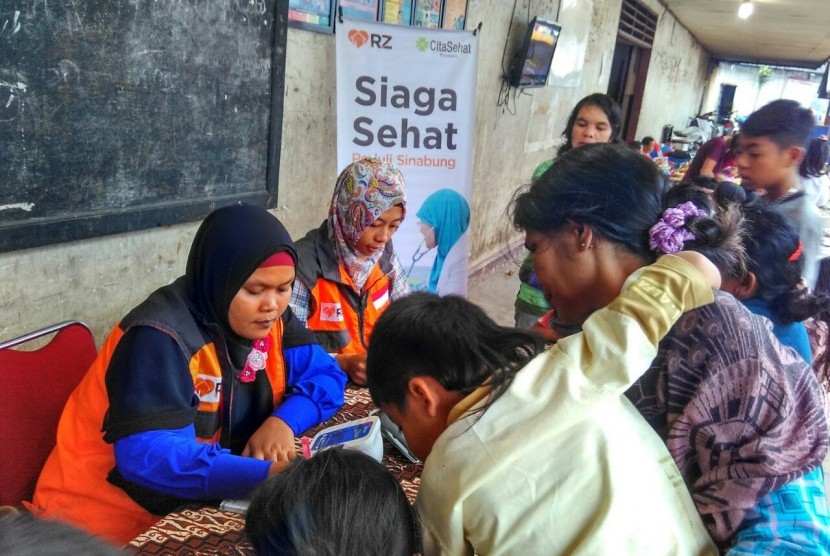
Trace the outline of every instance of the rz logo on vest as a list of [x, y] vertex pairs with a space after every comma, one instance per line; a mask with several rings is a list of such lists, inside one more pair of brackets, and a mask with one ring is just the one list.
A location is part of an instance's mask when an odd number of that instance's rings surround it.
[[342, 322], [344, 319], [340, 302], [330, 303], [322, 302], [321, 305], [320, 319], [323, 321], [334, 322]]
[[358, 48], [369, 42], [372, 48], [391, 49], [390, 43], [393, 36], [382, 34], [368, 33], [363, 30], [353, 29], [348, 32], [348, 40]]
[[202, 374], [198, 374], [194, 382], [194, 389], [201, 402], [208, 403], [218, 403], [220, 400], [220, 396], [222, 380], [221, 377], [206, 375]]

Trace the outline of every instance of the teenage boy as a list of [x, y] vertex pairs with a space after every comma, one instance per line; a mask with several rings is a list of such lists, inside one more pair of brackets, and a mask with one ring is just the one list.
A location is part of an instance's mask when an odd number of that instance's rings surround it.
[[790, 217], [798, 227], [804, 255], [803, 278], [810, 289], [814, 288], [817, 280], [823, 229], [821, 216], [817, 208], [802, 189], [799, 167], [814, 124], [812, 113], [794, 101], [781, 99], [771, 102], [749, 116], [742, 127], [736, 160], [743, 188], [751, 190], [760, 189], [765, 192], [764, 198], [770, 205]]

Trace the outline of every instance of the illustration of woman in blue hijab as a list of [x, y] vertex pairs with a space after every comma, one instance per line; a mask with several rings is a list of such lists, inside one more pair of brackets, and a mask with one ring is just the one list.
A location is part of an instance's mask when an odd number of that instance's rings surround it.
[[422, 233], [425, 239], [425, 244], [428, 249], [437, 247], [437, 253], [430, 274], [428, 290], [441, 295], [467, 295], [467, 262], [468, 248], [467, 233], [470, 217], [470, 208], [465, 198], [454, 190], [444, 188], [429, 195], [417, 213]]

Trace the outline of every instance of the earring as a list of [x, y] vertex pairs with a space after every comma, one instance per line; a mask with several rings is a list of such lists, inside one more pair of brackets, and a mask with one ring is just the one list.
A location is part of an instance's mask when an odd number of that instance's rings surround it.
[[580, 245], [581, 248], [585, 248], [586, 244], [585, 242], [582, 242]]

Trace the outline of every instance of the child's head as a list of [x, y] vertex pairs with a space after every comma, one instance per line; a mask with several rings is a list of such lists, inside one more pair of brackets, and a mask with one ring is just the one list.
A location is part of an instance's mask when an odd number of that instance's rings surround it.
[[714, 188], [714, 198], [715, 202], [718, 206], [725, 207], [728, 205], [734, 205], [741, 206], [747, 202], [747, 192], [739, 185], [730, 181], [722, 181]]
[[701, 187], [707, 189], [711, 191], [715, 189], [717, 182], [715, 179], [709, 176], [702, 175], [698, 175], [690, 180], [695, 186]]
[[402, 489], [387, 469], [367, 455], [348, 449], [331, 449], [319, 453], [308, 460], [298, 459], [284, 472], [271, 476], [254, 490], [246, 518], [245, 531], [259, 556], [337, 556], [344, 554], [410, 556], [417, 551], [417, 529], [414, 513]]
[[[692, 182], [684, 182], [668, 190], [663, 200], [664, 209], [678, 206], [686, 202], [690, 202], [710, 216], [696, 221], [692, 228], [698, 239], [688, 242], [687, 248], [703, 253], [718, 269], [722, 275], [743, 275], [746, 267], [745, 254], [741, 241], [740, 224], [742, 220], [740, 204], [736, 205], [727, 198], [732, 192], [726, 185], [718, 196], [719, 184], [714, 190], [696, 185]], [[721, 182], [725, 185], [732, 182]]]
[[64, 523], [46, 519], [38, 519], [27, 513], [16, 513], [0, 517], [0, 553], [4, 556], [62, 556], [66, 554], [75, 554], [89, 556], [109, 556], [126, 555], [127, 553], [114, 546], [109, 545], [100, 539]]
[[406, 195], [403, 176], [396, 167], [375, 158], [363, 158], [345, 167], [337, 179], [329, 211], [329, 226], [341, 257], [346, 259], [375, 260], [380, 257], [386, 244], [400, 226], [405, 216]]
[[655, 144], [655, 139], [650, 136], [646, 136], [641, 139], [642, 151], [645, 153], [650, 153], [654, 150]]
[[830, 157], [830, 144], [826, 138], [816, 138], [810, 142], [803, 160], [799, 168], [799, 173], [803, 178], [817, 177], [827, 173], [827, 164]]
[[760, 204], [744, 206], [743, 228], [744, 232], [744, 245], [747, 257], [746, 271], [743, 275], [737, 274], [724, 278], [722, 289], [741, 299], [760, 298], [770, 303], [774, 319], [780, 323], [788, 323], [802, 320], [811, 315], [802, 313], [803, 309], [798, 301], [802, 294], [799, 289], [803, 266], [803, 255], [797, 227], [786, 215], [770, 207]]
[[499, 326], [474, 304], [460, 297], [452, 296], [442, 297], [419, 291], [393, 302], [377, 322], [368, 351], [366, 369], [368, 386], [374, 402], [401, 428], [411, 451], [422, 460], [426, 459], [438, 437], [448, 426], [447, 420], [451, 410], [461, 399], [486, 382], [492, 389], [491, 403], [508, 386], [516, 371], [534, 356], [542, 347], [537, 337], [525, 331]]
[[621, 109], [615, 100], [606, 94], [595, 93], [585, 97], [579, 101], [572, 111], [562, 135], [565, 140], [564, 144], [557, 150], [557, 157], [572, 149], [585, 144], [598, 143], [619, 142], [622, 124]]
[[736, 160], [742, 182], [742, 186], [749, 189], [765, 189], [769, 197], [774, 200], [782, 196], [797, 183], [799, 165], [804, 155], [804, 148], [809, 138], [814, 123], [812, 113], [793, 100], [776, 100], [758, 110], [749, 116], [742, 127], [737, 149]]
[[294, 246], [288, 233], [278, 219], [264, 208], [243, 204], [238, 204], [217, 209], [205, 218], [194, 238], [188, 258], [185, 276], [188, 298], [192, 306], [211, 321], [218, 324], [225, 330], [247, 340], [256, 340], [266, 336], [276, 320], [280, 318], [287, 305], [294, 277], [296, 258]]

